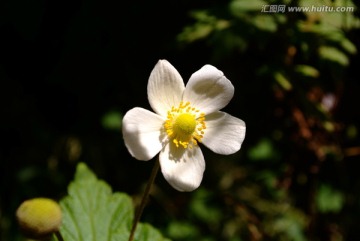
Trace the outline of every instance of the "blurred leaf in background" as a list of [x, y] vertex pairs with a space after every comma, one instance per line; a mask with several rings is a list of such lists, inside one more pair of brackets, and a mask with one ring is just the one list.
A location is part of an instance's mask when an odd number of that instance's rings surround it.
[[331, 188], [330, 186], [326, 185], [321, 185], [318, 190], [318, 192], [316, 198], [316, 204], [319, 211], [320, 212], [325, 213], [332, 212], [336, 213], [340, 211], [342, 208], [344, 204], [344, 195], [340, 192]]
[[111, 130], [115, 130], [119, 131], [121, 130], [122, 116], [119, 112], [115, 111], [109, 111], [111, 112], [107, 112], [102, 118], [102, 126], [106, 129]]
[[[66, 186], [73, 177], [73, 171], [78, 163], [85, 160], [97, 176], [105, 179], [114, 190], [128, 193], [137, 201], [150, 169], [149, 164], [135, 162], [124, 146], [120, 130], [122, 114], [134, 106], [147, 106], [146, 89], [138, 87], [147, 85], [148, 74], [158, 59], [167, 59], [176, 65], [186, 81], [194, 70], [206, 64], [217, 66], [235, 86], [235, 95], [225, 110], [243, 118], [247, 125], [247, 137], [239, 153], [224, 158], [208, 152], [202, 188], [188, 195], [170, 189], [160, 176], [142, 220], [160, 229], [165, 236], [175, 240], [215, 240], [246, 241], [299, 240], [332, 241], [351, 240], [357, 237], [360, 212], [360, 179], [358, 173], [360, 166], [360, 112], [355, 104], [360, 103], [360, 86], [358, 78], [360, 35], [359, 2], [349, 0], [297, 1], [279, 0], [186, 0], [170, 2], [163, 0], [128, 2], [87, 0], [82, 2], [76, 1], [26, 3], [22, 0], [15, 3], [5, 0], [0, 5], [0, 75], [2, 86], [0, 93], [2, 114], [0, 132], [3, 142], [0, 148], [0, 208], [1, 240], [23, 240], [18, 234], [13, 215], [18, 204], [30, 197], [44, 195], [58, 199], [66, 195]], [[309, 11], [268, 13], [261, 10], [272, 5], [302, 6], [354, 7], [352, 11], [339, 12]]]
[[[246, 115], [245, 120], [248, 125], [248, 138], [245, 144], [247, 152], [247, 160], [242, 156], [222, 171], [231, 185], [225, 188], [229, 200], [241, 207], [241, 219], [236, 215], [228, 213], [229, 223], [234, 222], [232, 238], [238, 236], [240, 240], [342, 240], [356, 232], [355, 225], [347, 225], [357, 219], [359, 196], [353, 192], [356, 188], [347, 188], [354, 183], [346, 172], [357, 165], [352, 158], [358, 159], [360, 153], [354, 148], [348, 149], [349, 145], [359, 146], [359, 136], [349, 139], [345, 136], [359, 128], [359, 111], [346, 106], [357, 98], [357, 93], [360, 89], [353, 71], [359, 63], [357, 55], [358, 50], [360, 22], [358, 16], [358, 7], [355, 2], [338, 0], [317, 2], [304, 0], [294, 1], [260, 1], [234, 0], [220, 6], [196, 10], [192, 13], [195, 23], [184, 28], [178, 39], [182, 44], [208, 47], [210, 61], [225, 66], [224, 70], [240, 89], [240, 95], [234, 107]], [[348, 10], [342, 12], [320, 11], [289, 11], [289, 7], [341, 7]], [[280, 6], [285, 6], [284, 12], [265, 13], [262, 9]], [[236, 176], [234, 170], [239, 164], [244, 174]], [[359, 178], [354, 177], [356, 187], [360, 185]], [[349, 196], [358, 201], [348, 202]], [[355, 213], [346, 212], [351, 209], [356, 209]], [[329, 212], [334, 214], [328, 217]]]

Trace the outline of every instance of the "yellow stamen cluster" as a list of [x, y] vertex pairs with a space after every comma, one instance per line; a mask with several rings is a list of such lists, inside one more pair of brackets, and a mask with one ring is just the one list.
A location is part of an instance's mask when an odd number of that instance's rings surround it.
[[190, 102], [181, 102], [177, 108], [173, 106], [167, 114], [167, 119], [164, 124], [165, 129], [170, 139], [174, 143], [176, 147], [190, 148], [194, 145], [196, 145], [200, 142], [203, 137], [206, 127], [205, 120], [205, 114], [200, 112], [197, 108], [191, 107]]

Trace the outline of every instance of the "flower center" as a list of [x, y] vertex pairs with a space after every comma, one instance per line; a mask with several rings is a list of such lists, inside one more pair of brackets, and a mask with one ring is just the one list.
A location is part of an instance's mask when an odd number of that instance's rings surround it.
[[177, 147], [190, 148], [194, 145], [196, 145], [200, 142], [203, 137], [206, 127], [205, 120], [205, 114], [200, 112], [197, 108], [191, 107], [190, 102], [180, 102], [179, 107], [172, 107], [170, 111], [168, 111], [167, 119], [164, 124], [165, 129], [168, 136]]
[[181, 132], [187, 135], [191, 135], [194, 131], [196, 127], [196, 120], [194, 115], [187, 113], [182, 113], [184, 114], [180, 114], [175, 120], [173, 124], [173, 129], [177, 132]]

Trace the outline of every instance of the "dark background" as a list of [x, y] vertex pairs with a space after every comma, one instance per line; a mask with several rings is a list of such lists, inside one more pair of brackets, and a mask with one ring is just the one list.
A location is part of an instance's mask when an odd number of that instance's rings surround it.
[[[261, 13], [261, 7], [250, 8], [250, 1], [164, 1], [160, 0], [131, 2], [107, 0], [59, 1], [37, 0], [2, 0], [0, 7], [0, 240], [22, 240], [13, 216], [17, 207], [25, 199], [44, 196], [60, 200], [66, 193], [66, 187], [72, 179], [77, 162], [85, 162], [101, 178], [108, 182], [115, 191], [125, 192], [138, 199], [150, 173], [152, 162], [140, 162], [133, 159], [124, 146], [121, 131], [121, 116], [137, 105], [149, 109], [146, 93], [147, 80], [158, 59], [166, 59], [176, 67], [186, 83], [191, 74], [206, 64], [212, 64], [224, 72], [235, 87], [235, 97], [224, 110], [245, 121], [247, 125], [247, 134], [241, 151], [231, 156], [216, 155], [202, 147], [207, 163], [203, 182], [199, 190], [189, 193], [180, 193], [172, 189], [159, 173], [153, 196], [144, 214], [143, 221], [150, 222], [168, 237], [177, 240], [356, 240], [360, 211], [359, 180], [360, 143], [359, 132], [360, 114], [358, 106], [360, 102], [358, 74], [359, 58], [354, 49], [360, 43], [358, 22], [352, 19], [359, 15], [359, 11], [334, 14], [276, 13]], [[270, 1], [266, 4], [283, 4], [282, 1]], [[307, 1], [292, 1], [294, 6]]]

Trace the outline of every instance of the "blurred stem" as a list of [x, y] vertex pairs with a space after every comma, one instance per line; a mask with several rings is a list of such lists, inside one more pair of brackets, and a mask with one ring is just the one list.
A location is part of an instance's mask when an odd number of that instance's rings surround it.
[[57, 232], [56, 230], [55, 235], [58, 241], [64, 241], [64, 240], [60, 232], [58, 230]]
[[137, 212], [135, 218], [128, 241], [133, 241], [137, 225], [139, 222], [145, 206], [149, 196], [151, 188], [153, 184], [158, 171], [160, 165], [158, 160], [157, 158], [154, 165], [144, 193], [139, 207]]

